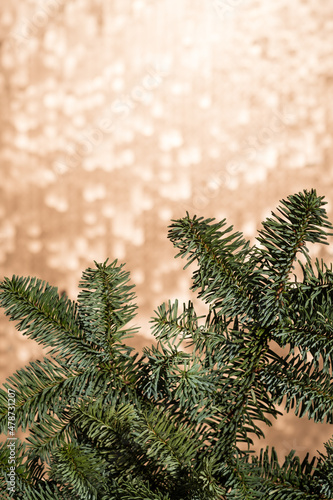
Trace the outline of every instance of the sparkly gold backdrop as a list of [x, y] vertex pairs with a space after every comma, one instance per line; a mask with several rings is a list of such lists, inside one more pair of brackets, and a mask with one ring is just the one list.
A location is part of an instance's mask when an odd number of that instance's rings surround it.
[[[48, 281], [75, 299], [81, 271], [93, 262], [118, 259], [126, 263], [136, 285], [142, 336], [133, 341], [138, 348], [150, 342], [148, 320], [154, 309], [167, 298], [193, 299], [188, 291], [190, 273], [184, 272], [166, 235], [169, 219], [185, 215], [185, 211], [219, 219], [225, 217], [248, 237], [253, 238], [260, 223], [284, 196], [313, 186], [332, 203], [333, 161], [332, 135], [333, 111], [333, 3], [315, 0], [54, 0], [1, 0], [0, 5], [0, 100], [1, 179], [0, 188], [0, 275], [35, 275]], [[281, 456], [292, 448], [302, 455], [308, 450], [314, 452], [331, 433], [330, 426], [315, 427], [288, 415], [277, 421], [277, 432], [268, 432], [268, 443], [276, 445]], [[1, 316], [1, 379], [41, 354], [41, 350], [16, 332], [13, 325]], [[330, 261], [332, 257], [332, 249], [320, 249], [318, 255]]]

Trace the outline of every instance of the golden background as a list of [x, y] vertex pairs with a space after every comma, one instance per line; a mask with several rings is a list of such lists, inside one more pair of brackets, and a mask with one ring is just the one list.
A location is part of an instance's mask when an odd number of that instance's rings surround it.
[[[183, 262], [174, 258], [175, 252], [166, 235], [170, 219], [184, 216], [186, 211], [199, 216], [225, 218], [252, 241], [261, 222], [274, 210], [279, 200], [305, 188], [313, 188], [326, 197], [331, 220], [333, 169], [332, 127], [333, 121], [333, 3], [314, 0], [135, 0], [1, 0], [0, 5], [0, 99], [0, 173], [0, 276], [37, 275], [75, 298], [82, 270], [107, 258], [126, 262], [136, 288], [142, 334], [131, 342], [138, 348], [151, 342], [148, 321], [155, 308], [167, 299], [194, 300], [189, 291], [190, 271], [182, 271]], [[323, 449], [322, 442], [331, 436], [331, 427], [285, 415], [267, 433], [267, 443], [276, 445], [280, 457], [294, 448], [299, 455]], [[0, 318], [1, 380], [31, 360], [41, 356], [41, 348], [22, 337], [2, 314]], [[313, 255], [332, 261], [333, 245], [329, 248], [313, 248]]]

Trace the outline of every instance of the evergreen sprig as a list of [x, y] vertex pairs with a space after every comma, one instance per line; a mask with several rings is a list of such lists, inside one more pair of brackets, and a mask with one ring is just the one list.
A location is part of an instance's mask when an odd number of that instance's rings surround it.
[[[333, 360], [333, 269], [322, 261], [311, 261], [307, 244], [326, 244], [333, 228], [326, 215], [323, 198], [307, 190], [282, 200], [276, 212], [263, 223], [256, 244], [252, 245], [223, 221], [187, 215], [171, 223], [168, 236], [187, 266], [195, 264], [192, 289], [208, 305], [206, 314], [198, 317], [193, 303], [164, 302], [155, 312], [151, 328], [157, 344], [144, 348], [141, 358], [124, 340], [137, 331], [132, 325], [136, 312], [135, 298], [128, 274], [118, 262], [97, 264], [83, 273], [77, 302], [71, 301], [48, 284], [35, 278], [7, 277], [0, 285], [0, 305], [19, 330], [48, 349], [47, 357], [13, 373], [0, 390], [0, 431], [6, 437], [12, 402], [8, 404], [8, 394], [15, 395], [15, 424], [30, 433], [28, 439], [15, 441], [15, 484], [10, 490], [10, 464], [13, 457], [8, 438], [0, 445], [0, 492], [3, 498], [90, 500], [249, 500], [271, 498], [275, 500], [327, 500], [333, 498], [333, 439], [325, 444], [326, 453], [301, 461], [292, 449], [281, 465], [273, 447], [254, 454], [252, 436], [264, 437], [262, 424], [270, 425], [279, 414], [278, 405], [284, 404], [286, 410], [319, 422], [333, 422], [332, 364]], [[279, 354], [275, 346], [287, 348], [287, 354]]]

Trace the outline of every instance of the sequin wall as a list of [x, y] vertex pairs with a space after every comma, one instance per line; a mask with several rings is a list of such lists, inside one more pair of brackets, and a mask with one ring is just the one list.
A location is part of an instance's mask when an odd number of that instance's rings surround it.
[[[315, 187], [320, 194], [325, 195], [331, 209], [333, 172], [332, 134], [333, 116], [333, 3], [314, 0], [126, 0], [24, 0], [1, 0], [0, 15], [1, 34], [0, 61], [1, 180], [0, 187], [0, 275], [35, 275], [48, 281], [75, 299], [81, 270], [97, 261], [118, 259], [126, 263], [135, 283], [143, 336], [133, 340], [138, 348], [149, 342], [148, 318], [159, 304], [170, 298], [189, 299], [189, 272], [184, 272], [166, 235], [170, 219], [183, 216], [186, 211], [219, 219], [225, 217], [249, 238], [253, 239], [260, 223], [283, 197], [305, 188]], [[278, 434], [268, 433], [269, 441], [277, 445], [280, 455], [294, 448], [299, 454], [318, 449], [331, 432], [327, 425], [315, 428], [286, 415], [277, 422]], [[33, 342], [21, 337], [1, 315], [1, 379], [42, 353]], [[333, 246], [318, 253], [329, 262]]]

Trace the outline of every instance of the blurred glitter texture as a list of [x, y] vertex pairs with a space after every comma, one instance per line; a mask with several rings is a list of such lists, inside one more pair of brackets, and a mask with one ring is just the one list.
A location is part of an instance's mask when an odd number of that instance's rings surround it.
[[[126, 262], [136, 287], [143, 336], [133, 341], [138, 348], [150, 341], [148, 320], [154, 309], [168, 298], [193, 299], [188, 289], [190, 273], [182, 271], [182, 262], [173, 259], [175, 252], [166, 237], [169, 219], [184, 215], [185, 211], [219, 219], [225, 217], [253, 241], [260, 223], [276, 206], [279, 199], [300, 190], [313, 187], [327, 198], [329, 212], [332, 206], [333, 160], [332, 133], [333, 115], [333, 3], [314, 0], [164, 0], [14, 0], [1, 0], [0, 5], [0, 141], [0, 275], [35, 275], [48, 281], [75, 299], [80, 272], [95, 260], [116, 259]], [[276, 432], [268, 432], [268, 442], [275, 443], [281, 455], [293, 448], [301, 455], [310, 450], [323, 449], [321, 443], [332, 434], [328, 426], [314, 427], [289, 415], [279, 419]], [[11, 324], [0, 315], [1, 379], [41, 354], [39, 347], [19, 335]], [[333, 242], [330, 248], [316, 249], [318, 256], [331, 261]]]

